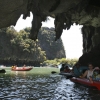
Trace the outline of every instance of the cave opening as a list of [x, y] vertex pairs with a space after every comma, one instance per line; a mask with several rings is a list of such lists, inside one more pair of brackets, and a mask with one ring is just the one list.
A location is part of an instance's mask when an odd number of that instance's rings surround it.
[[66, 58], [68, 58], [72, 59], [77, 58], [78, 59], [83, 53], [83, 40], [81, 32], [81, 28], [84, 26], [80, 25], [77, 25], [73, 24], [69, 30], [63, 30], [63, 33], [61, 37], [63, 42], [66, 54]]
[[[73, 24], [69, 30], [66, 29], [65, 31], [64, 29], [61, 37], [64, 47], [66, 55], [66, 58], [71, 58], [69, 59], [78, 58], [83, 54], [83, 38], [81, 32], [81, 28], [84, 26], [80, 25], [77, 25]], [[31, 13], [31, 16], [25, 20], [22, 19], [22, 14], [21, 16], [17, 22], [17, 23], [15, 27], [15, 29], [19, 31], [20, 30], [26, 27], [31, 27], [31, 25], [32, 17], [33, 17]], [[54, 24], [54, 18], [49, 17], [47, 21], [46, 22], [42, 22], [42, 27], [54, 28], [55, 27]]]

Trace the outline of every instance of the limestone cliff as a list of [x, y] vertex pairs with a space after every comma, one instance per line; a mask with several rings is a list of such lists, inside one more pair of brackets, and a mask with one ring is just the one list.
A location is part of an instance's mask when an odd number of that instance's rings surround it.
[[54, 28], [52, 28], [42, 27], [40, 31], [39, 32], [38, 37], [40, 46], [43, 51], [45, 51], [46, 55], [46, 58], [50, 60], [57, 58], [59, 59], [64, 58], [66, 58], [65, 53], [65, 52], [63, 44], [62, 39], [60, 39], [57, 41], [53, 40], [55, 39], [55, 35]]
[[100, 66], [100, 32], [99, 34], [100, 30], [100, 27], [94, 28], [96, 27], [90, 26], [85, 26], [82, 28], [83, 42], [83, 55], [80, 57], [79, 62], [83, 65], [87, 65], [87, 63], [91, 62], [96, 66]]

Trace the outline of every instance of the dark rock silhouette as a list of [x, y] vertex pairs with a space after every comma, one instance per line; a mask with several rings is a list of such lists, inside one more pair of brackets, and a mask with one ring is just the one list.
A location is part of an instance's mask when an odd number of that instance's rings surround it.
[[100, 62], [99, 64], [100, 60], [100, 33], [99, 35], [100, 31], [100, 28], [99, 27], [97, 28], [90, 26], [85, 26], [82, 28], [83, 42], [83, 55], [80, 57], [79, 62], [81, 65], [86, 65], [90, 62], [92, 62], [95, 66], [99, 66], [100, 68]]
[[15, 25], [17, 21], [21, 14], [23, 14], [23, 18], [25, 19], [29, 16], [31, 11], [33, 15], [32, 27], [30, 37], [31, 39], [36, 40], [37, 38], [38, 32], [42, 25], [41, 21], [45, 21], [47, 16], [50, 16], [55, 18], [55, 24], [56, 38], [55, 40], [59, 39], [60, 35], [61, 36], [63, 28], [64, 29], [70, 29], [70, 26], [74, 23], [82, 25], [98, 27], [100, 27], [100, 22], [99, 24], [100, 18], [99, 20], [100, 10], [100, 5], [99, 0], [73, 0], [75, 1], [71, 0], [18, 0], [20, 1], [12, 0], [7, 0], [3, 1], [0, 1], [0, 28], [7, 27], [11, 25]]
[[22, 13], [24, 19], [28, 17], [30, 14], [31, 11], [33, 15], [32, 28], [30, 34], [30, 38], [34, 40], [36, 40], [38, 35], [38, 32], [40, 28], [42, 25], [41, 21], [45, 21], [47, 16], [51, 16], [51, 17], [55, 18], [54, 25], [55, 23], [55, 36], [56, 34], [55, 40], [59, 39], [62, 33], [63, 29], [70, 29], [70, 26], [74, 23], [84, 26], [82, 30], [83, 38], [83, 56], [78, 61], [85, 65], [88, 61], [92, 61], [98, 65], [99, 58], [100, 52], [96, 49], [99, 48], [99, 44], [100, 36], [99, 37], [100, 29], [100, 0], [1, 0], [0, 3], [0, 28], [7, 27], [11, 25], [16, 25], [16, 23]]
[[6, 73], [5, 69], [1, 69], [0, 72], [1, 73]]
[[52, 71], [51, 73], [54, 74], [58, 72]]

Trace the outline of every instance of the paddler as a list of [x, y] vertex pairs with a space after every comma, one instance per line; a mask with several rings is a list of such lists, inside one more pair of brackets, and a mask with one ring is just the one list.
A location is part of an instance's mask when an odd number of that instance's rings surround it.
[[26, 66], [24, 63], [23, 69], [27, 67]]
[[64, 73], [65, 72], [66, 73], [70, 73], [71, 71], [67, 65], [65, 65]]
[[91, 63], [89, 63], [88, 66], [89, 69], [85, 71], [85, 73], [80, 77], [83, 78], [88, 78], [92, 83], [93, 81], [93, 73], [95, 69], [94, 68], [93, 64]]
[[16, 69], [17, 65], [14, 65], [13, 67], [12, 65], [12, 69]]

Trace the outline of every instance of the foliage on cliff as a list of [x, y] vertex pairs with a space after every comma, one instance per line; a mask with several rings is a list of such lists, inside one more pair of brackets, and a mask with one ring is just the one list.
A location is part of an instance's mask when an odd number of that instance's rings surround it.
[[[53, 43], [56, 42], [52, 40], [54, 36], [53, 37], [54, 33], [54, 30], [43, 28], [42, 27], [39, 33], [40, 34], [39, 39], [39, 40], [37, 39], [36, 41], [29, 39], [29, 36], [30, 28], [26, 28], [18, 32], [12, 27], [10, 27], [6, 28], [0, 29], [0, 35], [1, 33], [0, 42], [0, 62], [6, 64], [4, 63], [9, 64], [9, 63], [11, 64], [18, 63], [16, 64], [20, 63], [23, 64], [23, 63], [36, 65], [33, 63], [40, 63], [46, 60], [47, 58], [50, 59], [58, 57], [58, 58], [63, 57], [65, 57], [64, 49], [62, 45], [62, 41], [60, 39], [57, 43]], [[59, 46], [60, 45], [62, 46]]]
[[61, 64], [65, 64], [66, 63], [71, 65], [72, 66], [79, 60], [75, 58], [73, 59], [69, 59], [63, 58], [59, 59], [55, 58], [54, 60], [47, 60], [42, 63], [41, 62], [41, 66], [51, 66], [49, 65], [54, 66]]
[[65, 57], [65, 51], [63, 45], [62, 40], [60, 39], [56, 41], [55, 40], [55, 35], [54, 28], [50, 28], [50, 29], [46, 27], [42, 27], [40, 31], [39, 32], [38, 38], [39, 40], [40, 46], [42, 49], [42, 50], [46, 52], [46, 55], [47, 59], [51, 60], [56, 58], [60, 58], [58, 59], [63, 58]]

